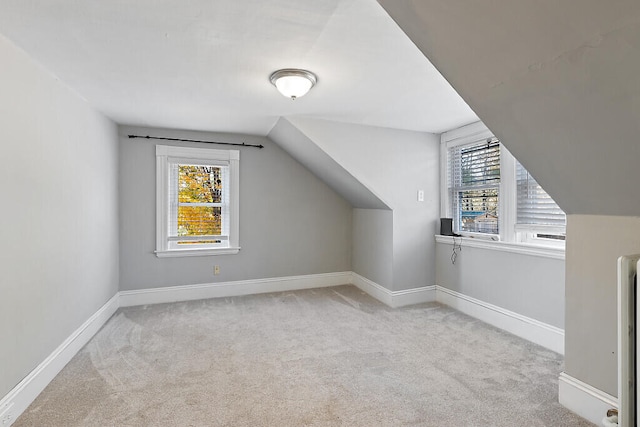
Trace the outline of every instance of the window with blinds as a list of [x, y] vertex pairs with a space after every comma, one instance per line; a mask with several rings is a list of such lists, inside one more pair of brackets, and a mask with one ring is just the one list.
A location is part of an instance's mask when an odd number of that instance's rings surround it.
[[448, 149], [449, 163], [449, 198], [454, 221], [454, 227], [457, 232], [463, 232], [499, 234], [499, 213], [500, 167], [500, 143], [495, 138], [482, 142], [452, 147]]
[[566, 215], [562, 210], [555, 202], [542, 188], [531, 175], [520, 163], [516, 161], [517, 201], [516, 230], [521, 231], [529, 231], [543, 235], [540, 237], [553, 238], [557, 235], [564, 235], [566, 228]]
[[486, 126], [480, 122], [441, 134], [441, 217], [453, 219], [453, 231], [457, 234], [478, 239], [532, 245], [543, 251], [556, 251], [565, 247], [566, 216], [560, 208], [527, 171]]

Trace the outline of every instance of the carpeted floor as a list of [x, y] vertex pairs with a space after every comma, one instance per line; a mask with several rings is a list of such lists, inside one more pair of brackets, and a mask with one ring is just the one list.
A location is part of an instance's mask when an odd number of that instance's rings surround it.
[[435, 303], [396, 309], [388, 308], [352, 286], [148, 306], [121, 309], [54, 380], [16, 422], [16, 426], [378, 426], [521, 426], [592, 426], [557, 404], [557, 378], [562, 369], [561, 356]]

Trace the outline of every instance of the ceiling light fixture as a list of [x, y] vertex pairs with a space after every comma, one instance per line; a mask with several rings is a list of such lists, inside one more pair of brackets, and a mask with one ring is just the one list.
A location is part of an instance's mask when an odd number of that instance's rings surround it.
[[270, 80], [282, 95], [293, 100], [303, 96], [317, 83], [317, 79], [316, 75], [309, 71], [300, 69], [282, 69], [274, 72], [270, 75]]

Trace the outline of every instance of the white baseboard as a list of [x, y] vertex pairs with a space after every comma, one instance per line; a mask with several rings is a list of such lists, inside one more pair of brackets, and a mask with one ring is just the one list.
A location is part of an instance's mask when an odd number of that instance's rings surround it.
[[336, 286], [340, 285], [351, 284], [351, 272], [330, 273], [249, 280], [191, 285], [178, 286], [127, 291], [120, 291], [120, 306], [124, 307], [194, 300], [247, 295]]
[[618, 409], [618, 399], [567, 374], [562, 372], [559, 377], [559, 403], [578, 415], [597, 425], [602, 425], [602, 421], [606, 414], [607, 410], [614, 408]]
[[352, 273], [352, 284], [374, 298], [388, 306], [392, 306], [392, 300], [391, 291], [376, 283], [356, 273]]
[[115, 312], [119, 307], [119, 297], [117, 293], [93, 315], [75, 331], [57, 348], [19, 383], [5, 396], [0, 401], [0, 423], [3, 427], [12, 425], [15, 420], [35, 399], [53, 379], [79, 351], [98, 331]]
[[400, 307], [427, 302], [431, 302], [436, 300], [436, 286], [427, 286], [398, 291], [391, 291], [384, 287], [356, 273], [352, 273], [352, 279], [351, 283], [366, 293], [383, 303], [393, 308]]
[[436, 286], [436, 300], [441, 303], [513, 334], [564, 355], [564, 330], [553, 326], [468, 296], [441, 286]]
[[391, 307], [401, 307], [418, 304], [429, 302], [436, 302], [436, 288], [435, 284], [430, 286], [427, 286], [391, 292], [391, 298], [392, 302]]
[[115, 295], [90, 318], [74, 332], [53, 352], [5, 396], [0, 401], [0, 426], [8, 427], [19, 417], [52, 380], [120, 307], [212, 298], [316, 288], [351, 284], [352, 280], [351, 272], [332, 273], [251, 280], [149, 289], [137, 291], [121, 291]]
[[[560, 329], [483, 302], [439, 286], [427, 286], [393, 292], [357, 273], [349, 272], [332, 273], [226, 282], [128, 291], [121, 291], [113, 297], [70, 336], [11, 391], [0, 400], [0, 426], [9, 426], [33, 401], [58, 373], [120, 307], [234, 296], [315, 288], [352, 284], [390, 307], [399, 307], [427, 302], [438, 301], [486, 322], [561, 353], [564, 349], [564, 332]], [[570, 405], [576, 389], [580, 391], [579, 381], [563, 381], [561, 376], [561, 396], [564, 384], [571, 384], [572, 389], [564, 393]], [[580, 415], [584, 416], [569, 405], [565, 405]]]

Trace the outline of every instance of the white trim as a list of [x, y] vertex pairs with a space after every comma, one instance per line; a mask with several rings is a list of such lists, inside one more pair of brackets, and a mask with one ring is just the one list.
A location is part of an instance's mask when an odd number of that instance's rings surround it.
[[401, 307], [418, 304], [429, 302], [436, 302], [436, 288], [435, 284], [430, 286], [426, 286], [397, 291], [392, 291], [392, 302], [391, 307]]
[[186, 249], [176, 250], [168, 250], [156, 251], [154, 252], [158, 258], [180, 257], [199, 256], [208, 256], [225, 255], [236, 254], [240, 251], [240, 247], [225, 247], [223, 248], [218, 248], [196, 249], [190, 250]]
[[445, 139], [445, 134], [441, 134], [440, 155], [440, 218], [452, 218], [452, 215], [450, 207], [448, 186], [449, 178], [448, 155], [448, 151]]
[[351, 272], [339, 272], [337, 273], [328, 273], [300, 276], [294, 276], [260, 279], [227, 282], [199, 284], [126, 291], [120, 291], [120, 306], [124, 307], [194, 300], [247, 295], [276, 292], [327, 287], [351, 284]]
[[638, 297], [634, 284], [640, 255], [619, 256], [617, 263], [617, 276], [618, 348], [618, 399], [620, 408], [618, 417], [620, 427], [631, 427], [636, 425], [637, 411], [634, 393], [636, 386], [636, 360], [637, 347], [634, 343], [634, 337], [637, 332], [636, 322], [637, 316], [636, 306]]
[[168, 229], [166, 225], [169, 221], [168, 197], [169, 191], [169, 167], [166, 155], [160, 155], [163, 146], [156, 146], [156, 234], [156, 251], [163, 251], [167, 244]]
[[120, 291], [115, 295], [75, 331], [55, 350], [6, 395], [0, 401], [0, 426], [9, 427], [20, 416], [53, 379], [120, 307], [211, 298], [315, 288], [352, 284], [352, 272], [343, 272], [261, 279], [209, 284], [179, 286], [164, 288], [147, 289], [138, 291]]
[[482, 301], [436, 284], [436, 300], [459, 311], [525, 339], [564, 355], [564, 330], [559, 328]]
[[[196, 148], [162, 145], [156, 145], [156, 256], [160, 258], [167, 257], [198, 256], [221, 255], [237, 254], [240, 246], [239, 239], [239, 194], [240, 190], [239, 177], [239, 161], [240, 155], [238, 150], [225, 150], [205, 148]], [[170, 249], [168, 236], [169, 230], [169, 219], [170, 204], [169, 195], [170, 165], [177, 161], [192, 162], [196, 163], [211, 161], [222, 161], [228, 164], [228, 188], [229, 206], [228, 225], [228, 234], [229, 238], [222, 250], [212, 247], [202, 249], [180, 250]]]
[[239, 159], [239, 150], [231, 150], [207, 148], [198, 148], [158, 144], [156, 147], [156, 155], [163, 156], [180, 157], [185, 159], [198, 160], [221, 160], [226, 161]]
[[376, 283], [354, 272], [352, 274], [352, 284], [360, 289], [367, 294], [388, 306], [392, 306], [392, 298], [391, 291]]
[[[560, 260], [565, 260], [565, 247], [550, 247], [521, 243], [497, 241], [482, 239], [463, 237], [455, 237], [456, 244], [462, 241], [462, 247], [468, 247], [492, 250], [520, 254]], [[453, 245], [454, 241], [454, 237], [448, 236], [436, 235], [435, 239], [437, 243]]]
[[504, 242], [516, 242], [516, 236], [514, 224], [517, 217], [517, 190], [516, 167], [516, 159], [506, 148], [503, 144], [501, 144], [500, 165], [500, 172], [501, 176], [500, 180], [499, 199], [499, 217], [502, 221], [499, 227], [500, 240]]
[[0, 401], [0, 421], [3, 427], [11, 425], [77, 353], [98, 331], [116, 311], [119, 306], [119, 295], [116, 294], [76, 330], [57, 348], [6, 395]]
[[390, 307], [394, 308], [434, 301], [436, 300], [435, 290], [436, 286], [427, 286], [397, 291], [392, 291], [352, 271], [352, 284], [379, 301]]
[[562, 353], [564, 344], [564, 332], [560, 329], [458, 293], [439, 286], [426, 286], [397, 291], [392, 291], [356, 273], [348, 271], [342, 272], [215, 283], [179, 286], [131, 291], [120, 291], [74, 332], [53, 352], [4, 397], [0, 401], [0, 424], [10, 426], [35, 399], [49, 383], [120, 307], [234, 296], [315, 288], [352, 284], [390, 307], [399, 307], [427, 302], [437, 301], [555, 351]]
[[521, 224], [515, 223], [515, 231], [520, 232], [529, 232], [543, 234], [566, 234], [566, 227], [547, 225]]
[[481, 120], [476, 122], [448, 131], [441, 134], [441, 144], [445, 144], [449, 147], [454, 147], [459, 145], [466, 144], [494, 137], [493, 133]]
[[614, 408], [618, 409], [618, 399], [612, 396], [563, 372], [559, 375], [559, 403], [578, 415], [595, 424], [601, 425], [602, 421], [606, 416], [607, 410]]

